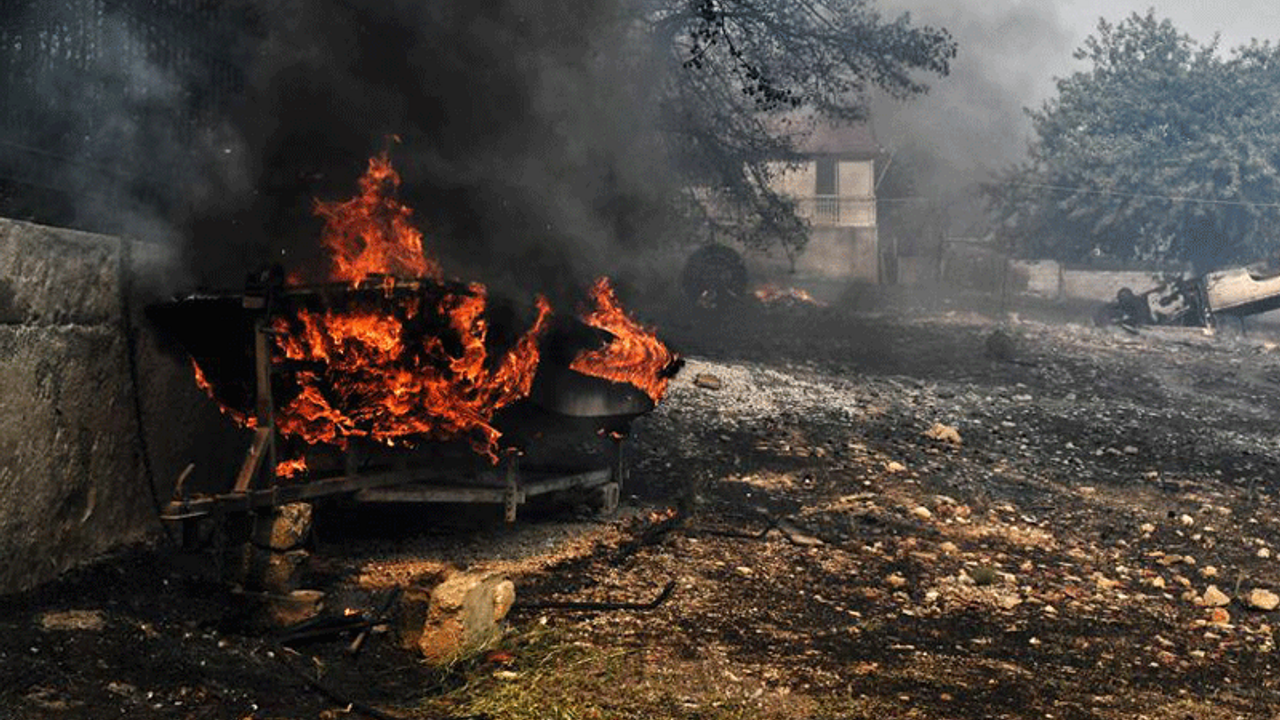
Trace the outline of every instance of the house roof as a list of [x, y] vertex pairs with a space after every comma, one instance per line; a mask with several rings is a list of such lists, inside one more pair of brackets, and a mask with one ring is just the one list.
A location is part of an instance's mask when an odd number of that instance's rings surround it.
[[774, 117], [770, 122], [776, 132], [790, 136], [794, 140], [796, 151], [802, 155], [828, 155], [851, 159], [873, 159], [883, 151], [876, 139], [870, 122], [836, 122], [816, 116], [812, 111], [802, 110]]
[[799, 152], [812, 155], [834, 155], [854, 159], [868, 159], [876, 157], [881, 151], [869, 123], [833, 123], [820, 119], [814, 121], [811, 126], [796, 136], [796, 147]]

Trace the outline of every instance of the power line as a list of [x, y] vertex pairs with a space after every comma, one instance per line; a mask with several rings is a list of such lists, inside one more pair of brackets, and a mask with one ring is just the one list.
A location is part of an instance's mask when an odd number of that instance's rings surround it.
[[[1084, 194], [1142, 199], [1147, 199], [1210, 205], [1250, 207], [1280, 209], [1280, 203], [1272, 203], [1192, 197], [1179, 195], [1165, 195], [1150, 193], [1127, 192], [1115, 190], [1102, 190], [1071, 186], [1043, 183], [1007, 181], [1003, 182], [995, 182], [973, 183], [990, 186], [1037, 188]], [[877, 202], [884, 203], [920, 202], [934, 200], [934, 196], [918, 195], [896, 197], [876, 197]]]
[[1245, 201], [1216, 199], [1146, 193], [1139, 193], [1110, 190], [1099, 190], [1044, 183], [1022, 182], [1009, 181], [989, 184], [1005, 186], [1039, 188], [1084, 194], [1159, 200], [1200, 204], [1270, 208], [1280, 208], [1280, 203], [1265, 203]]

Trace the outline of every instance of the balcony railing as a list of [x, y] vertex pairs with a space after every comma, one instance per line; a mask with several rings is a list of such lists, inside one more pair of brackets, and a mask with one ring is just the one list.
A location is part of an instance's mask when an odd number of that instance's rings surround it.
[[798, 198], [799, 214], [815, 226], [869, 227], [876, 225], [876, 208], [874, 199], [865, 197], [821, 196]]

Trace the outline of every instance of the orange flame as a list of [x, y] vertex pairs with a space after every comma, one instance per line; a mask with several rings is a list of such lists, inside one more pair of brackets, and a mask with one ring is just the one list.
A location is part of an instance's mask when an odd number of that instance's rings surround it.
[[[320, 369], [296, 372], [301, 391], [277, 411], [276, 424], [282, 436], [344, 447], [351, 437], [366, 437], [391, 445], [410, 445], [418, 435], [446, 440], [466, 437], [475, 451], [496, 462], [500, 433], [490, 422], [500, 408], [528, 395], [539, 359], [538, 341], [552, 312], [549, 304], [542, 296], [537, 299], [538, 315], [534, 323], [494, 365], [487, 347], [486, 295], [483, 286], [474, 283], [467, 294], [448, 293], [434, 310], [446, 319], [462, 351], [450, 354], [442, 337], [430, 336], [414, 343], [407, 335], [402, 318], [383, 307], [319, 312], [300, 310], [294, 318], [280, 317], [273, 323], [277, 348], [286, 360], [312, 364]], [[397, 310], [408, 318], [416, 312], [415, 302], [399, 301]]]
[[304, 474], [309, 470], [304, 456], [295, 459], [283, 461], [278, 463], [275, 470], [276, 477], [283, 478], [291, 478], [299, 474]]
[[211, 384], [207, 379], [202, 369], [193, 357], [191, 360], [196, 386], [209, 397], [214, 400], [220, 412], [229, 417], [237, 424], [244, 427], [253, 428], [257, 426], [257, 419], [252, 416], [248, 416], [222, 403], [217, 397]]
[[622, 307], [607, 277], [600, 277], [589, 292], [596, 308], [582, 317], [583, 322], [590, 326], [610, 333], [614, 338], [601, 348], [581, 352], [570, 364], [570, 369], [585, 374], [617, 382], [629, 383], [643, 391], [657, 403], [665, 394], [670, 378], [666, 371], [679, 359], [652, 332], [630, 317]]
[[820, 307], [825, 307], [825, 303], [819, 301], [805, 290], [793, 287], [781, 288], [775, 285], [767, 284], [755, 290], [753, 294], [761, 303], [772, 304], [786, 300], [808, 304]]
[[330, 276], [331, 280], [359, 283], [371, 275], [440, 279], [441, 270], [437, 262], [425, 255], [422, 244], [422, 234], [409, 223], [413, 211], [391, 195], [400, 186], [401, 178], [392, 167], [388, 152], [384, 151], [381, 155], [370, 158], [367, 171], [359, 180], [360, 194], [348, 200], [328, 202], [315, 200], [314, 212], [326, 221], [321, 241], [331, 252], [332, 266]]

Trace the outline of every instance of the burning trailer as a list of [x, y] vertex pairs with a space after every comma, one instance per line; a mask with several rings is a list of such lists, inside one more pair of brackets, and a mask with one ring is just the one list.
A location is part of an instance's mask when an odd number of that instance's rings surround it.
[[341, 493], [362, 502], [491, 502], [503, 505], [506, 521], [514, 521], [517, 506], [535, 495], [577, 488], [595, 492], [605, 510], [616, 506], [623, 477], [622, 446], [633, 420], [656, 406], [682, 361], [624, 311], [606, 277], [598, 280], [590, 290], [590, 307], [579, 317], [558, 316], [541, 295], [524, 312], [514, 303], [490, 298], [484, 285], [446, 280], [438, 264], [422, 250], [422, 236], [409, 221], [411, 211], [392, 196], [400, 180], [386, 154], [371, 159], [358, 196], [344, 202], [316, 202], [316, 213], [325, 219], [324, 241], [332, 262], [325, 282], [309, 283], [278, 268], [255, 276], [243, 292], [192, 294], [150, 308], [150, 318], [190, 355], [195, 381], [232, 421], [254, 433], [243, 463], [224, 491], [190, 496], [179, 481], [164, 518], [187, 521], [213, 514], [266, 508]]
[[1094, 316], [1095, 323], [1101, 326], [1115, 324], [1131, 326], [1151, 325], [1213, 327], [1219, 315], [1242, 318], [1280, 308], [1280, 266], [1274, 261], [1266, 261], [1243, 267], [1230, 268], [1194, 277], [1171, 275], [1162, 277], [1157, 286], [1137, 294], [1127, 287], [1120, 289], [1115, 301], [1102, 306]]

